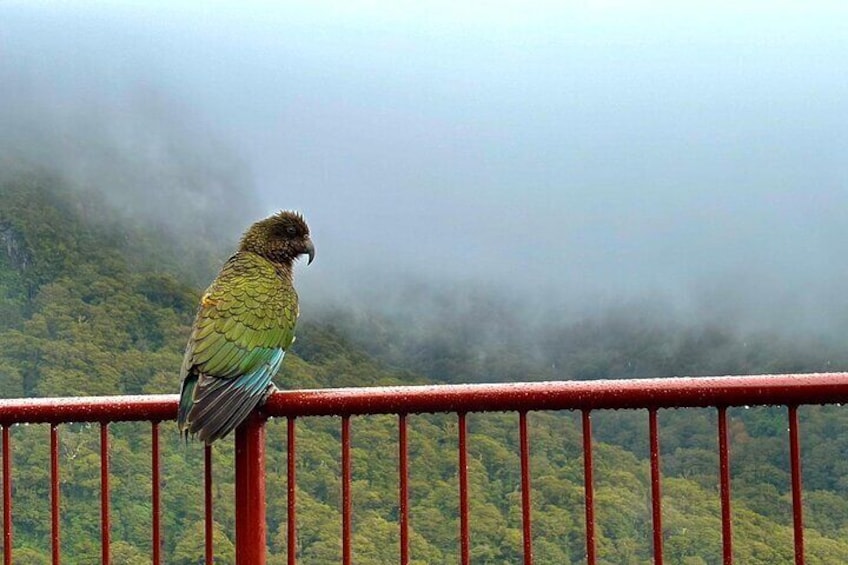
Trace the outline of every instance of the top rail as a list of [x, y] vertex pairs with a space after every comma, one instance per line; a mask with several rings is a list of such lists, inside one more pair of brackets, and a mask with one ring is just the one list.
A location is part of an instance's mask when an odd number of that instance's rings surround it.
[[848, 373], [828, 373], [703, 377], [677, 377], [621, 380], [557, 381], [493, 384], [407, 386], [289, 391], [273, 395], [262, 408], [268, 416], [314, 416], [448, 412], [503, 411], [663, 408], [758, 405], [788, 405], [848, 403]]
[[[848, 373], [825, 373], [706, 377], [678, 377], [622, 380], [560, 381], [493, 384], [401, 386], [280, 391], [272, 395], [262, 409], [265, 416], [347, 416], [361, 414], [400, 414], [446, 412], [625, 409], [645, 409], [756, 405], [788, 405], [848, 403]], [[178, 394], [163, 395], [12, 399], [0, 400], [0, 424], [32, 423], [143, 421], [164, 421], [176, 418]]]
[[5, 425], [20, 423], [47, 423], [56, 424], [72, 422], [164, 421], [176, 419], [179, 397], [176, 393], [166, 395], [130, 395], [108, 396], [8, 399], [0, 399], [0, 424]]

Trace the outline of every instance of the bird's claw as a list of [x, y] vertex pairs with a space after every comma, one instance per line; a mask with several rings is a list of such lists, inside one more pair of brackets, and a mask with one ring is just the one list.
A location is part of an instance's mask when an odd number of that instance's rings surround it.
[[276, 392], [279, 392], [280, 390], [272, 381], [266, 388], [265, 392], [262, 397], [261, 404], [265, 404], [270, 396]]

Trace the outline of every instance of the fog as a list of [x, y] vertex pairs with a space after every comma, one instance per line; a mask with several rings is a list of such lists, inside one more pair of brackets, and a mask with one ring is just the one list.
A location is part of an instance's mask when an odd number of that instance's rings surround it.
[[192, 4], [112, 2], [80, 5], [5, 2], [0, 5], [0, 143], [5, 162], [30, 161], [59, 168], [80, 183], [105, 183], [119, 205], [177, 227], [202, 220], [231, 241], [253, 218], [284, 207], [303, 211], [310, 223], [319, 254], [313, 266], [298, 269], [298, 287], [307, 302], [409, 309], [436, 296], [464, 301], [476, 293], [505, 296], [518, 309], [544, 316], [590, 315], [625, 304], [690, 321], [723, 321], [758, 327], [832, 331], [848, 329], [846, 210], [848, 206], [848, 10], [843, 3], [787, 3], [529, 2], [465, 3], [323, 2], [196, 7]]

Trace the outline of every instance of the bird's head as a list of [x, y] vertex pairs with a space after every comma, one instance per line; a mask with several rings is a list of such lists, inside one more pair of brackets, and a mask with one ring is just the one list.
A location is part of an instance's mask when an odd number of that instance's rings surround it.
[[282, 211], [269, 217], [254, 223], [243, 235], [240, 246], [240, 251], [247, 251], [255, 253], [277, 263], [290, 264], [300, 255], [308, 255], [308, 264], [313, 261], [315, 254], [315, 248], [310, 236], [308, 227], [301, 214], [291, 211]]

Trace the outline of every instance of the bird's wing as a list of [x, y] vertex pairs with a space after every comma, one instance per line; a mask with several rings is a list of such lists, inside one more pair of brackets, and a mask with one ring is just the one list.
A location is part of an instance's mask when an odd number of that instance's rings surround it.
[[224, 435], [244, 418], [258, 403], [281, 364], [285, 351], [293, 340], [297, 314], [297, 296], [290, 281], [279, 275], [271, 263], [253, 253], [236, 253], [227, 263], [202, 298], [187, 347], [182, 368], [183, 388], [180, 406], [180, 423], [189, 422], [188, 431], [199, 434], [206, 442], [217, 438], [215, 429]]

